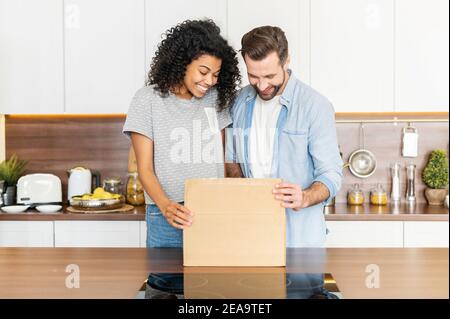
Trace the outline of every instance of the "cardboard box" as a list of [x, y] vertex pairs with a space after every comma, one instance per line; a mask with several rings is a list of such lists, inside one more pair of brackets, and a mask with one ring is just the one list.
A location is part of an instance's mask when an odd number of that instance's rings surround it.
[[194, 212], [194, 220], [192, 226], [183, 231], [183, 248], [184, 266], [262, 266], [273, 267], [286, 265], [286, 243], [285, 210], [274, 197], [272, 191], [275, 184], [282, 181], [278, 179], [242, 179], [227, 178], [223, 179], [201, 179], [187, 180], [185, 186], [185, 206]]

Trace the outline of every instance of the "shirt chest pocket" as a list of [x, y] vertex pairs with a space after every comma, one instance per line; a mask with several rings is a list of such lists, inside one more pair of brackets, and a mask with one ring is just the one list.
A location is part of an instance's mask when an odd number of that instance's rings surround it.
[[286, 154], [285, 158], [289, 159], [292, 163], [302, 163], [307, 162], [308, 158], [308, 131], [300, 131], [286, 130], [286, 129], [281, 132], [281, 137], [280, 141], [281, 145], [281, 151]]

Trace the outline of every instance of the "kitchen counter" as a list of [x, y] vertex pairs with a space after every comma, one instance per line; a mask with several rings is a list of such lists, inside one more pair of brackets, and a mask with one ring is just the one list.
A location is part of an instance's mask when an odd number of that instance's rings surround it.
[[373, 220], [378, 221], [449, 221], [449, 209], [443, 206], [430, 206], [426, 204], [416, 204], [411, 206], [406, 203], [395, 205], [391, 203], [384, 206], [379, 206], [367, 204], [359, 206], [355, 206], [339, 203], [338, 202], [335, 206], [325, 207], [324, 211], [326, 220], [329, 221], [369, 221]]
[[[219, 272], [225, 273], [242, 272], [243, 268], [228, 268], [190, 267], [182, 269], [182, 250], [174, 248], [156, 249], [133, 248], [129, 249], [75, 248], [0, 248], [0, 298], [134, 298], [137, 292], [150, 272]], [[287, 263], [286, 272], [320, 273], [324, 272], [331, 273], [345, 298], [449, 298], [449, 250], [444, 248], [431, 249], [415, 248], [393, 249], [344, 249], [338, 248], [324, 249], [288, 248], [287, 253]], [[80, 275], [80, 287], [69, 289], [65, 284], [71, 268], [66, 272], [67, 265], [75, 265], [79, 267]], [[379, 288], [367, 288], [366, 283], [369, 274], [378, 266], [380, 277]], [[280, 271], [280, 268], [245, 268], [245, 271], [258, 272]]]
[[[338, 203], [334, 206], [324, 208], [325, 218], [328, 221], [368, 221], [372, 220], [381, 221], [449, 221], [449, 210], [442, 206], [435, 207], [424, 204], [417, 204], [411, 207], [404, 203], [397, 206], [390, 204], [383, 206], [375, 206], [368, 204], [360, 206], [352, 206], [345, 204]], [[23, 213], [12, 214], [0, 212], [0, 221], [5, 220], [88, 220], [106, 220], [111, 221], [118, 220], [123, 221], [130, 220], [141, 221], [145, 220], [145, 206], [136, 206], [133, 210], [123, 213], [95, 214], [82, 214], [71, 213], [64, 207], [62, 211], [57, 213], [41, 213], [34, 209], [30, 209]]]

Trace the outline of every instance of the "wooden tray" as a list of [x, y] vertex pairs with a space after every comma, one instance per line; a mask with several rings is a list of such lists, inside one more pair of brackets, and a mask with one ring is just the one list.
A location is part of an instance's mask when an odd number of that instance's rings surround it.
[[77, 208], [70, 206], [67, 207], [67, 211], [71, 213], [86, 214], [95, 214], [116, 213], [122, 213], [127, 212], [134, 209], [134, 206], [126, 204], [122, 204], [122, 206], [117, 208], [112, 209], [92, 210], [87, 210], [83, 208]]

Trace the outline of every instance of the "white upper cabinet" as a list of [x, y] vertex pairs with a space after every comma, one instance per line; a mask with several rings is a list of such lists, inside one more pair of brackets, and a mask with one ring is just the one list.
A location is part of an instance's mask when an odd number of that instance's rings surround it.
[[390, 0], [312, 0], [311, 5], [311, 29], [310, 66], [311, 86], [323, 94], [333, 103], [336, 112], [392, 112], [394, 101], [394, 67], [393, 63], [394, 41], [393, 17], [394, 13], [394, 2]]
[[449, 0], [396, 0], [395, 19], [396, 23], [395, 30], [395, 86], [396, 90], [395, 97], [396, 106], [395, 111], [402, 112], [408, 111], [417, 112], [448, 111], [449, 103]]
[[145, 79], [145, 67], [144, 0], [68, 0], [64, 2], [65, 42], [65, 93], [66, 113], [72, 114], [89, 113], [99, 113], [106, 114], [127, 112], [130, 102], [136, 90], [143, 86]]
[[29, 114], [62, 113], [64, 108], [63, 85], [63, 52], [62, 1], [58, 0], [0, 0], [0, 114]]
[[151, 60], [154, 56], [158, 45], [163, 38], [163, 34], [169, 29], [186, 20], [202, 19], [207, 18], [212, 19], [221, 29], [222, 36], [226, 37], [226, 1], [196, 0], [181, 0], [159, 1], [146, 0], [146, 24], [145, 28], [146, 32], [146, 71], [148, 72], [150, 66]]
[[[0, 114], [103, 114], [126, 113], [133, 96], [145, 83], [152, 59], [165, 31], [187, 19], [212, 18], [220, 27], [223, 35], [236, 50], [240, 49], [242, 35], [256, 27], [266, 25], [279, 26], [284, 30], [288, 39], [291, 58], [290, 66], [296, 76], [324, 95], [333, 103], [336, 112], [449, 112], [449, 0], [277, 0], [164, 0], [0, 0]], [[247, 72], [240, 53], [238, 53], [243, 84], [248, 84]]]
[[[241, 39], [244, 34], [256, 27], [268, 25], [277, 26], [281, 28], [285, 33], [289, 44], [289, 51], [291, 58], [290, 67], [296, 76], [306, 82], [309, 82], [308, 75], [303, 71], [308, 68], [302, 67], [305, 63], [301, 63], [301, 59], [306, 58], [302, 53], [308, 51], [308, 47], [301, 45], [307, 38], [307, 30], [302, 27], [308, 24], [307, 21], [301, 18], [306, 12], [303, 10], [308, 2], [303, 0], [279, 0], [275, 2], [271, 0], [228, 0], [228, 34], [231, 45], [237, 50], [241, 50]], [[249, 83], [246, 68], [240, 53], [239, 55], [240, 67], [243, 83], [245, 85]]]

